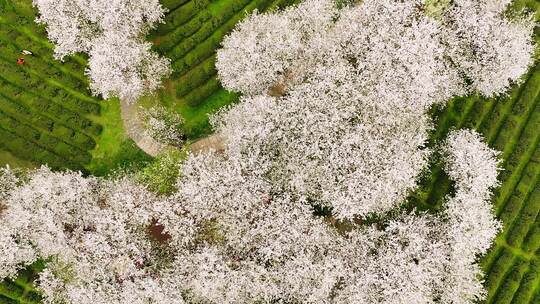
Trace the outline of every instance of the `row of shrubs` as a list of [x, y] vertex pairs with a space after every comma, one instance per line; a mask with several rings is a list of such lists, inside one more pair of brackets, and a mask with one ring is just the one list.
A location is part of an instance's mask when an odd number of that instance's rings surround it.
[[[219, 47], [224, 36], [230, 32], [234, 27], [245, 15], [254, 10], [264, 11], [266, 7], [270, 6], [272, 2], [268, 0], [254, 0], [244, 7], [244, 9], [236, 14], [213, 32], [211, 36], [210, 36], [200, 43], [183, 57], [173, 62], [172, 67], [178, 77], [186, 73], [189, 69], [203, 61], [214, 54], [216, 49]], [[244, 0], [236, 0], [240, 2]]]
[[196, 107], [200, 105], [217, 90], [222, 88], [220, 83], [218, 79], [213, 77], [203, 85], [192, 91], [188, 94], [182, 97], [182, 101], [186, 103], [192, 107]]
[[522, 303], [537, 303], [539, 301], [533, 302], [534, 293], [538, 284], [540, 281], [540, 261], [537, 259], [532, 259], [529, 265], [528, 270], [522, 277], [520, 282], [519, 287], [512, 297], [512, 302], [517, 304]]
[[166, 56], [169, 51], [184, 39], [194, 34], [211, 16], [210, 12], [207, 10], [201, 10], [197, 15], [192, 18], [187, 22], [181, 26], [176, 28], [165, 36], [162, 36], [154, 42], [154, 49], [162, 55]]
[[68, 168], [75, 170], [82, 170], [83, 168], [81, 164], [72, 161], [64, 158], [24, 138], [22, 138], [11, 132], [3, 128], [3, 124], [0, 124], [0, 137], [6, 140], [0, 141], [0, 149], [8, 151], [17, 156], [18, 158], [30, 160], [37, 162], [41, 164], [46, 164], [55, 169]]
[[4, 112], [0, 111], [0, 126], [5, 130], [14, 134], [21, 138], [40, 146], [46, 150], [54, 153], [66, 159], [82, 164], [86, 164], [90, 162], [91, 156], [88, 152], [76, 146], [71, 145], [50, 134], [42, 132], [29, 125], [20, 122]]
[[540, 219], [537, 219], [534, 224], [531, 228], [526, 237], [522, 245], [522, 248], [525, 252], [530, 253], [535, 253], [537, 254], [540, 247]]
[[496, 290], [497, 287], [504, 277], [506, 272], [513, 263], [514, 257], [513, 253], [506, 248], [502, 248], [496, 259], [489, 269], [486, 271], [487, 277], [485, 285], [488, 292], [492, 292]]
[[73, 111], [85, 114], [93, 114], [95, 115], [100, 113], [100, 105], [96, 102], [91, 102], [77, 98], [62, 88], [53, 86], [43, 81], [21, 71], [27, 68], [14, 67], [14, 62], [10, 63], [2, 62], [0, 58], [0, 69], [6, 71], [6, 73], [0, 75], [0, 81], [3, 86], [12, 87], [5, 90], [11, 90], [11, 93], [16, 94], [20, 92], [25, 92], [29, 95], [36, 95], [42, 98], [54, 98], [61, 99], [64, 106], [68, 107]]
[[[69, 57], [63, 62], [55, 60], [52, 55], [52, 46], [46, 39], [46, 34], [42, 26], [34, 26], [34, 10], [23, 1], [9, 4], [17, 10], [0, 14], [0, 43], [3, 47], [0, 51], [0, 85], [2, 89], [0, 93], [0, 134], [2, 141], [0, 149], [9, 151], [17, 157], [48, 165], [54, 168], [68, 168], [76, 170], [83, 170], [83, 165], [91, 162], [91, 155], [87, 152], [95, 147], [96, 143], [92, 137], [102, 133], [102, 127], [84, 116], [87, 115], [99, 115], [100, 107], [98, 100], [90, 96], [88, 85], [83, 72], [86, 61], [80, 56]], [[33, 52], [34, 56], [26, 56], [26, 64], [20, 67], [14, 63], [19, 56], [20, 49], [27, 49]]]
[[42, 271], [45, 265], [43, 261], [39, 260], [31, 265], [20, 271], [16, 279], [5, 279], [0, 282], [0, 303], [5, 304], [16, 303], [18, 304], [22, 303], [27, 304], [36, 304], [41, 303], [42, 298], [38, 291], [34, 289], [34, 284], [38, 277], [38, 273]]
[[215, 62], [216, 58], [213, 56], [208, 58], [200, 64], [195, 67], [181, 77], [175, 82], [176, 86], [176, 96], [179, 98], [183, 97], [191, 91], [202, 85], [212, 77], [216, 75]]
[[30, 68], [38, 71], [44, 79], [52, 78], [57, 79], [66, 86], [74, 87], [87, 86], [87, 85], [82, 77], [76, 73], [69, 73], [68, 70], [62, 67], [60, 62], [56, 62], [51, 58], [47, 58], [41, 55], [51, 51], [42, 46], [36, 45], [27, 37], [19, 34], [21, 33], [16, 33], [17, 37], [14, 41], [6, 36], [6, 30], [2, 30], [0, 33], [0, 42], [3, 46], [0, 53], [3, 58], [7, 63], [7, 65], [13, 65], [16, 56], [20, 56], [19, 52], [23, 49], [29, 49], [33, 52], [33, 56], [27, 58], [25, 66], [25, 69], [20, 69], [20, 71], [24, 71]]
[[199, 44], [209, 37], [223, 24], [232, 18], [236, 14], [244, 10], [249, 13], [249, 8], [246, 7], [252, 0], [231, 0], [225, 5], [221, 6], [218, 14], [211, 15], [211, 17], [202, 24], [197, 32], [182, 41], [169, 52], [167, 53], [167, 57], [174, 59], [180, 58], [186, 55], [191, 50], [195, 48]]
[[13, 117], [18, 121], [31, 125], [39, 129], [43, 132], [49, 132], [55, 136], [61, 138], [71, 144], [78, 147], [83, 150], [92, 150], [96, 145], [95, 141], [89, 136], [83, 133], [76, 131], [71, 128], [64, 126], [61, 122], [55, 121], [41, 113], [33, 113], [26, 107], [19, 103], [4, 97], [0, 91], [0, 110], [8, 114]]
[[27, 108], [31, 109], [34, 114], [46, 116], [55, 121], [61, 122], [87, 134], [97, 136], [102, 132], [102, 127], [94, 122], [78, 113], [65, 108], [62, 104], [64, 100], [39, 98], [34, 92], [28, 91], [21, 91], [21, 89], [9, 85], [0, 74], [0, 85], [2, 85], [2, 95], [11, 100], [16, 101], [21, 104], [27, 105]]
[[[540, 184], [537, 177], [537, 181], [531, 186], [531, 193], [527, 196], [527, 200], [523, 202], [523, 207], [519, 215], [519, 217], [514, 223], [507, 235], [507, 242], [512, 246], [517, 247], [521, 247], [522, 243], [526, 237], [536, 220], [540, 210], [540, 188]], [[529, 248], [530, 251], [534, 252], [537, 249]]]
[[179, 7], [168, 13], [164, 19], [164, 23], [161, 24], [156, 28], [155, 33], [159, 35], [164, 35], [172, 31], [176, 28], [187, 22], [196, 15], [199, 11], [207, 6], [210, 2], [210, 0], [191, 0], [183, 4]]
[[509, 269], [507, 274], [505, 277], [503, 282], [498, 286], [496, 294], [492, 295], [495, 303], [506, 303], [510, 304], [514, 296], [520, 285], [523, 276], [526, 272], [528, 268], [528, 262], [518, 258], [514, 265]]
[[173, 11], [182, 5], [189, 1], [190, 0], [161, 0], [160, 3], [161, 3], [163, 7], [167, 9], [169, 13]]

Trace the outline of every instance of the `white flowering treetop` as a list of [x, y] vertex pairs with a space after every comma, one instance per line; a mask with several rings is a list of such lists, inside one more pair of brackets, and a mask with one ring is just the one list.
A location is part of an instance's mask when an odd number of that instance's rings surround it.
[[169, 111], [164, 107], [159, 105], [158, 106], [154, 106], [148, 109], [141, 109], [140, 115], [146, 132], [150, 137], [159, 142], [167, 145], [171, 145], [181, 147], [185, 140], [185, 136], [183, 132], [184, 120], [180, 114]]
[[[473, 2], [459, 1], [447, 7], [441, 20], [426, 15], [422, 1], [366, 0], [355, 6], [337, 10], [320, 0], [309, 1], [278, 14], [255, 15], [241, 23], [223, 43], [224, 48], [218, 52], [219, 77], [226, 87], [246, 94], [241, 104], [215, 118], [216, 128], [229, 144], [228, 153], [235, 158], [254, 154], [270, 163], [265, 165], [272, 171], [269, 175], [306, 200], [333, 207], [336, 217], [350, 219], [373, 212], [387, 211], [401, 203], [408, 192], [415, 186], [417, 177], [425, 167], [430, 151], [424, 147], [431, 124], [427, 112], [434, 104], [442, 104], [452, 97], [478, 90], [485, 95], [500, 94], [512, 81], [516, 83], [532, 62], [533, 46], [531, 42], [532, 24], [527, 19], [507, 21], [501, 13], [507, 2], [497, 5], [497, 1]], [[316, 7], [321, 13], [315, 18], [305, 18], [314, 25], [314, 31], [299, 35], [296, 23], [283, 21], [280, 27], [268, 25], [268, 33], [259, 34], [268, 20], [294, 20], [294, 16], [307, 14]], [[502, 36], [483, 33], [480, 27], [493, 28], [500, 23], [519, 33]], [[480, 17], [465, 15], [458, 10], [467, 3]], [[457, 30], [457, 25], [466, 22], [481, 21], [482, 25]], [[501, 78], [490, 72], [480, 75], [478, 71], [494, 70], [506, 76]], [[456, 55], [458, 51], [479, 57], [470, 59]], [[484, 81], [492, 86], [489, 90], [480, 88], [479, 83]], [[301, 54], [284, 59], [279, 50], [288, 54]], [[468, 41], [486, 42], [479, 46]]]
[[531, 18], [515, 18], [511, 20], [504, 17], [504, 13], [511, 0], [458, 0], [453, 2], [443, 16], [443, 23], [447, 29], [444, 34], [448, 44], [448, 54], [457, 69], [468, 77], [472, 91], [477, 91], [486, 96], [503, 93], [524, 74], [534, 59], [530, 56], [534, 51], [531, 33], [535, 25]]
[[[451, 58], [457, 49], [467, 52], [476, 27], [464, 27], [467, 36], [454, 35], [456, 7], [466, 2], [460, 0], [445, 9], [441, 18], [426, 17], [421, 0], [365, 0], [358, 5], [335, 9], [329, 1], [309, 0], [300, 5], [275, 14], [257, 14], [247, 19], [226, 39], [218, 57], [219, 74], [226, 87], [245, 93], [240, 103], [219, 113], [211, 120], [226, 144], [224, 151], [212, 151], [189, 156], [183, 165], [173, 194], [157, 197], [128, 178], [110, 181], [68, 173], [54, 173], [43, 167], [22, 180], [6, 169], [0, 176], [0, 220], [1, 276], [13, 276], [17, 270], [39, 258], [50, 260], [38, 283], [48, 303], [202, 303], [473, 303], [485, 297], [477, 257], [487, 251], [500, 227], [489, 205], [491, 190], [497, 186], [497, 153], [482, 142], [481, 136], [472, 131], [452, 131], [442, 148], [449, 177], [455, 182], [456, 195], [448, 197], [441, 211], [431, 214], [401, 211], [398, 206], [403, 203], [432, 152], [425, 147], [431, 125], [427, 110], [453, 96], [479, 90], [485, 95], [499, 94], [527, 68], [531, 57], [530, 26], [522, 26], [517, 35], [509, 34], [501, 49], [470, 53], [479, 58], [466, 63]], [[503, 15], [484, 17], [494, 10], [502, 11], [508, 1], [475, 1], [479, 20], [501, 20]], [[522, 51], [514, 62], [504, 59], [520, 45]], [[506, 77], [494, 76], [486, 71], [499, 67]], [[490, 88], [479, 85], [489, 78]]]
[[86, 72], [90, 79], [90, 87], [95, 94], [100, 94], [105, 98], [114, 96], [131, 101], [158, 88], [162, 78], [170, 74], [169, 60], [161, 57], [150, 50], [150, 44], [144, 41], [144, 35], [157, 23], [163, 20], [164, 11], [158, 0], [143, 1], [109, 0], [92, 1], [88, 0], [63, 0], [59, 1], [41, 0], [33, 0], [34, 5], [39, 9], [38, 23], [46, 24], [49, 39], [55, 44], [55, 56], [59, 59], [77, 52], [84, 52], [89, 54], [89, 65]]

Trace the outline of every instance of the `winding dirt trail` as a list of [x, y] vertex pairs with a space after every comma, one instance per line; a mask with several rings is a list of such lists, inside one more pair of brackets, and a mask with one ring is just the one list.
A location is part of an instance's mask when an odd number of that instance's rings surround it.
[[161, 152], [171, 147], [156, 141], [152, 138], [146, 134], [144, 126], [142, 123], [138, 114], [139, 108], [136, 103], [130, 104], [123, 100], [120, 101], [121, 109], [121, 115], [127, 135], [132, 139], [139, 148], [151, 156], [155, 157]]
[[[178, 148], [168, 145], [162, 144], [146, 134], [144, 126], [140, 119], [138, 112], [141, 109], [135, 104], [130, 104], [125, 101], [121, 101], [121, 115], [127, 135], [132, 139], [139, 148], [151, 156], [155, 157], [162, 152], [169, 149], [176, 149]], [[217, 134], [214, 134], [198, 140], [190, 145], [190, 151], [193, 153], [199, 153], [211, 150], [221, 151], [225, 149], [225, 144], [222, 137]]]

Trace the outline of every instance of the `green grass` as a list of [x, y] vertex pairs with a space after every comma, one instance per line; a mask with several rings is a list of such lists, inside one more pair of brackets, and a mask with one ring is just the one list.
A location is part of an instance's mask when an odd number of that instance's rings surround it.
[[127, 137], [121, 117], [120, 108], [120, 104], [118, 100], [114, 99], [101, 102], [101, 115], [97, 115], [90, 117], [95, 121], [103, 126], [103, 132], [96, 138], [97, 146], [91, 151], [92, 161], [85, 167], [94, 175], [103, 176], [113, 172], [111, 171], [122, 169], [128, 169], [132, 167], [143, 166], [152, 158], [138, 148], [134, 142]]

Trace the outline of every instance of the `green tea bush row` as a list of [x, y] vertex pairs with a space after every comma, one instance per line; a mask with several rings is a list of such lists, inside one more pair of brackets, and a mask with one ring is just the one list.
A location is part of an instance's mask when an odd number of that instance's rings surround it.
[[0, 286], [0, 293], [7, 295], [8, 295], [13, 298], [20, 298], [23, 296], [24, 292], [24, 288], [16, 284], [11, 280], [5, 279], [7, 280], [2, 281], [2, 283]]
[[513, 227], [511, 228], [507, 237], [508, 244], [509, 244], [515, 247], [519, 247], [527, 235], [531, 226], [533, 225], [540, 210], [540, 188], [538, 188], [538, 183], [532, 186], [535, 187], [528, 200], [524, 203], [523, 208], [519, 216], [519, 219], [515, 222]]
[[100, 134], [102, 130], [101, 126], [84, 117], [77, 113], [68, 110], [55, 103], [46, 100], [40, 99], [33, 99], [32, 104], [36, 109], [41, 110], [49, 114], [57, 120], [63, 122], [68, 125], [72, 125], [83, 131], [88, 134], [96, 136]]
[[231, 18], [238, 12], [245, 8], [249, 4], [251, 0], [234, 0], [228, 5], [222, 7], [219, 14], [213, 17], [202, 25], [198, 31], [188, 38], [187, 38], [177, 45], [168, 53], [168, 57], [174, 59], [183, 57], [187, 53], [207, 38], [212, 35], [212, 33], [224, 23]]
[[[521, 208], [524, 197], [518, 191], [516, 194], [515, 190], [502, 208], [502, 213], [500, 214], [500, 218], [503, 222], [505, 228], [510, 226], [512, 222], [516, 217], [518, 215]], [[497, 197], [501, 197], [498, 194]]]
[[172, 31], [176, 28], [187, 22], [194, 16], [198, 13], [198, 11], [206, 7], [210, 2], [209, 0], [191, 0], [187, 2], [173, 11], [170, 12], [164, 19], [164, 23], [159, 26], [156, 30], [157, 34], [164, 35]]
[[75, 146], [68, 144], [53, 136], [35, 129], [16, 120], [4, 112], [0, 112], [0, 124], [3, 129], [10, 131], [22, 138], [26, 139], [35, 143], [59, 155], [63, 156], [67, 159], [71, 159], [78, 163], [84, 164], [89, 162], [92, 159], [89, 153]]
[[540, 218], [538, 217], [537, 217], [534, 224], [533, 225], [529, 231], [522, 245], [522, 250], [523, 250], [528, 253], [531, 254], [535, 253], [540, 247]]
[[[25, 94], [19, 94], [8, 86], [3, 91], [0, 98], [4, 106], [8, 106], [16, 110], [20, 113], [27, 115], [29, 119], [39, 127], [51, 131], [55, 122], [65, 123], [61, 118], [66, 116], [59, 117], [60, 114], [73, 113], [52, 102], [43, 100], [39, 100]], [[74, 113], [75, 117], [74, 120], [79, 121], [75, 126], [76, 130], [80, 130], [93, 135], [99, 135], [101, 131], [101, 126], [97, 125], [91, 121], [78, 115], [77, 113]], [[49, 112], [50, 109], [54, 109], [56, 111]], [[13, 100], [19, 100], [18, 104]], [[72, 128], [73, 124], [68, 126]], [[7, 96], [8, 93], [12, 96]], [[24, 103], [27, 106], [23, 106]]]
[[494, 264], [491, 265], [491, 267], [487, 273], [488, 274], [485, 286], [488, 291], [493, 291], [497, 288], [498, 284], [503, 278], [508, 268], [512, 265], [513, 261], [513, 254], [509, 251], [507, 249], [503, 249], [501, 253], [496, 260]]
[[71, 163], [69, 161], [38, 145], [4, 129], [2, 124], [0, 124], [0, 137], [6, 141], [0, 142], [0, 148], [9, 151], [21, 159], [33, 160], [43, 164], [47, 164], [53, 168], [60, 168], [65, 167], [73, 169], [81, 167]]
[[204, 84], [205, 82], [216, 74], [215, 63], [215, 57], [213, 56], [207, 59], [184, 75], [176, 81], [176, 96], [179, 98], [184, 96], [191, 91]]
[[[8, 92], [15, 95], [25, 95], [38, 96], [41, 98], [56, 99], [61, 99], [62, 105], [70, 108], [73, 112], [77, 112], [85, 114], [97, 114], [100, 110], [99, 104], [91, 102], [78, 100], [68, 93], [59, 88], [51, 89], [51, 86], [37, 79], [32, 78], [22, 79], [15, 82], [13, 75], [10, 72], [9, 79], [0, 74], [0, 83], [2, 86], [2, 91], [7, 93]], [[17, 96], [12, 99], [19, 100]], [[26, 96], [25, 99], [30, 97]]]
[[9, 297], [2, 295], [0, 292], [0, 303], [5, 304], [19, 304], [21, 303], [17, 300], [13, 300], [12, 298], [7, 298]]
[[539, 281], [540, 277], [540, 265], [538, 259], [532, 259], [529, 265], [529, 269], [524, 275], [521, 280], [520, 285], [513, 298], [511, 303], [515, 304], [530, 303], [532, 297], [535, 289]]
[[504, 281], [499, 287], [496, 294], [495, 299], [495, 303], [506, 304], [510, 304], [515, 293], [518, 289], [520, 285], [521, 280], [528, 268], [528, 262], [519, 259], [512, 267], [509, 272]]
[[216, 78], [211, 78], [208, 82], [183, 97], [183, 99], [189, 106], [195, 107], [201, 104], [204, 100], [210, 96], [217, 90], [221, 88], [220, 83]]
[[160, 3], [161, 3], [163, 7], [167, 8], [169, 11], [169, 13], [182, 5], [189, 1], [190, 0], [161, 0]]
[[55, 122], [48, 118], [38, 114], [29, 112], [26, 108], [21, 105], [0, 96], [0, 111], [12, 117], [18, 122], [22, 122], [40, 129], [45, 132], [52, 132], [55, 136], [63, 138], [64, 140], [71, 139], [71, 144], [80, 148], [83, 150], [92, 150], [95, 146], [95, 141], [90, 137], [84, 134], [77, 132], [72, 129]]
[[183, 40], [192, 35], [212, 16], [208, 10], [202, 10], [193, 18], [182, 26], [175, 29], [170, 33], [166, 36], [160, 37], [161, 40], [155, 48], [160, 54], [163, 54], [169, 57], [168, 52]]
[[88, 164], [91, 160], [91, 155], [87, 152], [80, 149], [74, 146], [70, 145], [55, 137], [46, 133], [42, 133], [38, 143], [43, 146], [48, 148], [57, 154], [62, 156], [67, 159], [69, 159], [76, 163], [81, 164]]
[[181, 76], [187, 72], [192, 67], [198, 64], [215, 53], [215, 50], [219, 47], [224, 36], [229, 33], [240, 20], [248, 13], [256, 9], [262, 11], [271, 4], [271, 1], [265, 0], [254, 0], [247, 5], [244, 10], [236, 14], [219, 28], [209, 37], [206, 40], [199, 44], [182, 58], [173, 62], [172, 65], [173, 70]]

